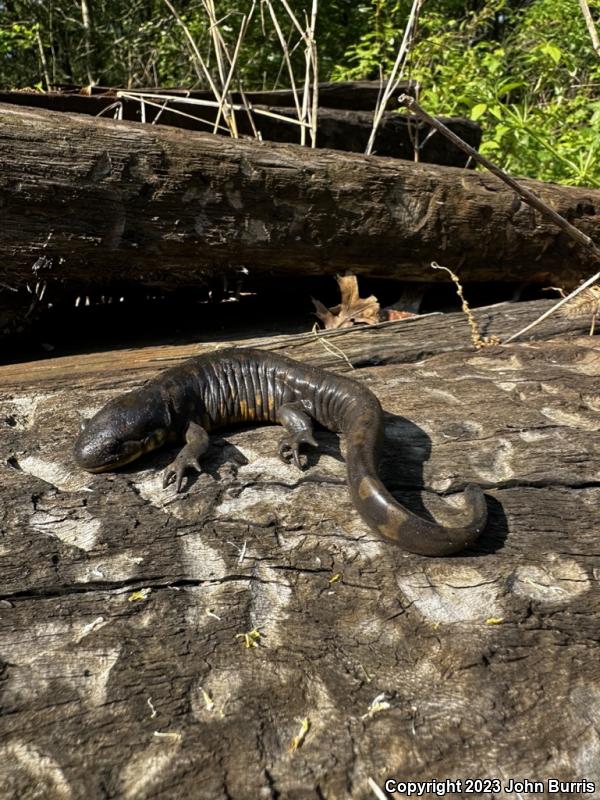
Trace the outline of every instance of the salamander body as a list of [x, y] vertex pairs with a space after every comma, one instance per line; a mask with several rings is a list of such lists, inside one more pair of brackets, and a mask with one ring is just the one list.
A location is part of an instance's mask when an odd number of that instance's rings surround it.
[[468, 485], [465, 491], [467, 518], [463, 527], [449, 528], [422, 519], [400, 505], [386, 489], [378, 477], [377, 470], [383, 439], [383, 416], [380, 403], [372, 392], [358, 382], [268, 351], [252, 349], [226, 349], [193, 358], [161, 373], [139, 388], [112, 400], [85, 424], [75, 444], [74, 455], [79, 466], [91, 472], [102, 472], [119, 467], [168, 442], [186, 441], [184, 447], [165, 472], [164, 486], [174, 480], [180, 492], [187, 469], [200, 470], [199, 460], [208, 448], [210, 431], [236, 423], [280, 423], [285, 432], [279, 446], [279, 455], [285, 461], [292, 460], [301, 469], [299, 449], [304, 442], [316, 446], [312, 431], [313, 419], [330, 430], [342, 433], [346, 439], [346, 456], [349, 490], [356, 509], [371, 529], [411, 552], [433, 556], [444, 555], [459, 551], [476, 540], [486, 521], [485, 497], [478, 486]]

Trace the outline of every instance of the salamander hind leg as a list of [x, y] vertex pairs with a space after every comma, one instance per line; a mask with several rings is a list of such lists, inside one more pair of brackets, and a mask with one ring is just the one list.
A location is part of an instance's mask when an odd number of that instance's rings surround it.
[[186, 443], [172, 463], [165, 470], [163, 476], [163, 488], [167, 487], [171, 482], [175, 481], [175, 489], [177, 493], [181, 492], [185, 475], [191, 468], [200, 474], [201, 470], [199, 459], [207, 450], [209, 446], [209, 436], [206, 430], [194, 422], [190, 422], [186, 431], [185, 437]]
[[277, 411], [277, 420], [287, 433], [280, 441], [278, 451], [279, 456], [284, 463], [294, 462], [298, 469], [304, 469], [299, 452], [300, 445], [305, 443], [318, 447], [313, 435], [312, 419], [306, 411], [304, 405], [299, 401], [283, 404]]

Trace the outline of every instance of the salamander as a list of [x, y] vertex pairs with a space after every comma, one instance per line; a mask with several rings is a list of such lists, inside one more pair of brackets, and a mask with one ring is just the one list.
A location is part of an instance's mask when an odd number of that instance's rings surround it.
[[364, 521], [373, 531], [410, 552], [431, 556], [447, 555], [461, 550], [476, 540], [486, 523], [486, 501], [480, 486], [468, 485], [465, 490], [466, 518], [463, 527], [447, 527], [422, 519], [398, 503], [381, 482], [377, 471], [384, 433], [382, 408], [376, 396], [360, 382], [270, 352], [256, 349], [229, 348], [192, 358], [159, 374], [138, 388], [111, 400], [83, 425], [74, 447], [75, 460], [80, 467], [93, 473], [113, 470], [164, 444], [184, 441], [184, 446], [164, 473], [163, 487], [174, 481], [176, 492], [181, 491], [188, 470], [201, 471], [200, 460], [208, 449], [210, 432], [217, 428], [237, 423], [280, 423], [284, 433], [278, 448], [280, 458], [301, 468], [300, 445], [318, 446], [313, 434], [313, 420], [328, 429], [345, 435], [348, 484], [353, 504]]

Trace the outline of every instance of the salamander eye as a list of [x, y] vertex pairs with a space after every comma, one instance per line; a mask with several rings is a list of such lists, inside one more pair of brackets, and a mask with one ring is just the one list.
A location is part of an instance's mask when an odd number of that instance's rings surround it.
[[157, 429], [144, 438], [142, 445], [145, 453], [146, 452], [153, 450], [161, 446], [166, 441], [167, 435], [166, 431], [163, 429]]
[[129, 460], [141, 455], [144, 451], [144, 442], [133, 440], [122, 442], [118, 448], [118, 458], [126, 458]]

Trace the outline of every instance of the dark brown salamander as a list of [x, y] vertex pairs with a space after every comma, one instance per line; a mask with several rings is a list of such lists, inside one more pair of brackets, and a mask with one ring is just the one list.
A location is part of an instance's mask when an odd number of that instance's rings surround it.
[[165, 472], [164, 487], [174, 480], [179, 492], [186, 472], [190, 468], [200, 471], [199, 458], [208, 450], [210, 430], [235, 423], [256, 422], [280, 423], [286, 432], [279, 446], [279, 455], [285, 461], [293, 460], [300, 469], [299, 445], [305, 443], [316, 446], [312, 431], [312, 420], [346, 436], [348, 484], [353, 502], [364, 521], [376, 532], [411, 552], [432, 556], [446, 555], [460, 550], [476, 540], [486, 521], [486, 505], [484, 496], [479, 486], [469, 485], [464, 492], [469, 514], [464, 527], [447, 528], [420, 518], [400, 505], [385, 488], [378, 477], [377, 468], [383, 437], [383, 416], [379, 401], [367, 388], [355, 381], [270, 352], [253, 349], [225, 349], [189, 360], [160, 374], [139, 388], [112, 400], [85, 424], [75, 444], [75, 459], [82, 468], [92, 472], [112, 470], [165, 443], [185, 440], [186, 444]]

